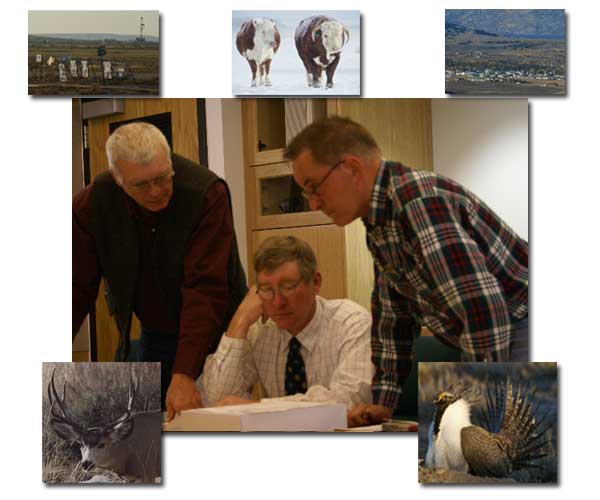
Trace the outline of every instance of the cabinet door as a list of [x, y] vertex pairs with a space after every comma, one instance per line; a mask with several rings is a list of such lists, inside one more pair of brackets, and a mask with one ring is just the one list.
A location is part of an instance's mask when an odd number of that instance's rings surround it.
[[299, 99], [264, 98], [244, 100], [243, 105], [244, 136], [246, 165], [251, 166], [282, 162], [285, 148], [291, 139], [308, 124], [327, 115], [331, 108], [333, 100], [321, 99]]
[[281, 163], [252, 167], [252, 177], [251, 188], [254, 192], [249, 196], [249, 200], [253, 200], [253, 215], [252, 230], [324, 224], [332, 224], [332, 220], [321, 211], [311, 211], [307, 200], [302, 195], [301, 188], [294, 182], [291, 164], [285, 162]]
[[[253, 233], [253, 248], [257, 249], [264, 240], [272, 236], [294, 236], [302, 239], [310, 245], [316, 256], [318, 269], [322, 275], [322, 286], [319, 295], [329, 299], [346, 297], [346, 264], [344, 246], [344, 230], [334, 225], [323, 225], [321, 226], [255, 231]], [[256, 279], [252, 268], [249, 272], [249, 283], [254, 284]]]
[[382, 150], [383, 156], [388, 159], [401, 162], [414, 169], [433, 170], [432, 134], [431, 115], [431, 99], [339, 99], [337, 111], [339, 115], [348, 117], [362, 124], [371, 132]]

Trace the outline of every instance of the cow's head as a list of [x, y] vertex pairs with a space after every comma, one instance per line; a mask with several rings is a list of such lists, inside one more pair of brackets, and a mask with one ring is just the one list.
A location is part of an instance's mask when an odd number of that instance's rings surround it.
[[341, 23], [332, 20], [330, 21], [325, 21], [315, 28], [312, 33], [312, 39], [316, 42], [319, 38], [328, 54], [332, 54], [340, 52], [344, 44], [346, 44], [349, 39], [349, 32]]
[[277, 30], [274, 20], [269, 18], [257, 18], [252, 20], [253, 25], [255, 29], [255, 40], [266, 46], [275, 47], [276, 43], [275, 34]]

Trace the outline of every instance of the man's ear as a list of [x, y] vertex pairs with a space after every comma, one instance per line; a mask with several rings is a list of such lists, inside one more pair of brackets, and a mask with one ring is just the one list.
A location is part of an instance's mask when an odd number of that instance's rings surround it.
[[364, 169], [362, 161], [360, 157], [353, 155], [347, 155], [343, 158], [345, 163], [343, 164], [346, 168], [352, 175], [354, 177], [361, 175]]
[[123, 188], [123, 184], [122, 177], [119, 172], [118, 172], [113, 168], [109, 168], [109, 171], [115, 181], [119, 187]]
[[322, 277], [321, 273], [317, 271], [314, 276], [313, 279], [313, 283], [315, 287], [315, 294], [318, 294], [320, 290], [322, 282]]

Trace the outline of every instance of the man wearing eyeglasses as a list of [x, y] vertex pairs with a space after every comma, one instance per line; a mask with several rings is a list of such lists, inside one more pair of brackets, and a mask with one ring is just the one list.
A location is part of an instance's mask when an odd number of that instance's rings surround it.
[[326, 300], [318, 295], [322, 280], [313, 251], [307, 243], [295, 237], [270, 237], [261, 244], [254, 257], [256, 282], [236, 312], [215, 354], [208, 357], [201, 377], [198, 383], [209, 404], [222, 405], [250, 403], [257, 402], [250, 399], [253, 387], [257, 382], [261, 384], [267, 398], [282, 398], [299, 401], [336, 402], [346, 404], [349, 409], [358, 404], [371, 402], [370, 382], [374, 371], [370, 358], [370, 335], [371, 317], [365, 309], [350, 300]]
[[170, 419], [179, 410], [203, 406], [195, 382], [207, 355], [217, 347], [222, 332], [247, 291], [243, 269], [240, 264], [234, 232], [229, 194], [226, 184], [211, 172], [172, 152], [160, 129], [146, 123], [136, 122], [121, 126], [111, 134], [106, 145], [109, 170], [99, 175], [73, 200], [73, 336], [77, 332], [85, 317], [92, 309], [98, 293], [100, 280], [104, 279], [109, 308], [116, 321], [120, 336], [116, 359], [124, 361], [129, 356], [131, 320], [134, 312], [142, 325], [138, 356], [140, 361], [161, 361], [161, 399]]
[[368, 246], [375, 262], [375, 279], [372, 301], [373, 326], [371, 343], [376, 373], [373, 382], [373, 405], [360, 405], [351, 412], [349, 419], [355, 426], [375, 423], [390, 417], [397, 408], [403, 382], [410, 373], [414, 340], [424, 324], [442, 341], [460, 349], [464, 361], [528, 361], [528, 244], [475, 195], [455, 182], [431, 172], [413, 170], [399, 163], [385, 160], [374, 138], [362, 125], [345, 118], [334, 117], [310, 124], [288, 144], [285, 157], [293, 162], [294, 178], [309, 200], [311, 209], [324, 211], [340, 227], [360, 217], [366, 228]]

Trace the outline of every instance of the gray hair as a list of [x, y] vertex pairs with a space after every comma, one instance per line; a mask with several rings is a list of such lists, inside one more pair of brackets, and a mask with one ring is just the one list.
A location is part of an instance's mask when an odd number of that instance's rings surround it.
[[165, 152], [170, 164], [171, 160], [171, 149], [163, 133], [155, 126], [151, 124], [143, 122], [134, 122], [120, 126], [111, 134], [106, 143], [106, 151], [109, 168], [114, 171], [118, 172], [117, 162], [124, 160], [134, 162], [138, 164], [148, 164], [154, 159], [161, 149]]
[[376, 141], [370, 132], [362, 125], [348, 118], [337, 116], [333, 116], [316, 121], [307, 126], [291, 140], [284, 153], [284, 158], [291, 161], [295, 160], [304, 150], [308, 150], [316, 161], [324, 164], [337, 162], [344, 154], [353, 154], [365, 159], [381, 155], [381, 151]]
[[269, 272], [273, 271], [285, 263], [290, 262], [297, 262], [300, 274], [304, 282], [308, 283], [315, 275], [317, 268], [317, 263], [315, 255], [311, 247], [305, 241], [293, 236], [273, 236], [266, 239], [259, 247], [254, 256], [254, 269], [257, 274], [265, 270]]

